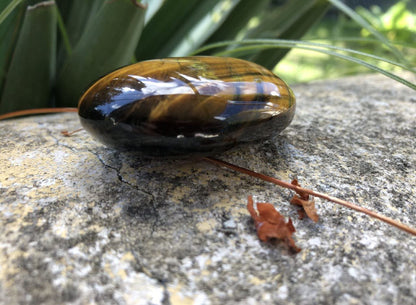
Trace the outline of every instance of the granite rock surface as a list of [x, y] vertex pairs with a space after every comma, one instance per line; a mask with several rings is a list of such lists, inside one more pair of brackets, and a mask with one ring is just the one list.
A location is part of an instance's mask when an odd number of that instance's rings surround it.
[[[0, 303], [7, 304], [311, 304], [414, 304], [416, 297], [416, 237], [362, 214], [320, 199], [315, 200], [320, 222], [298, 218], [297, 208], [288, 204], [293, 192], [259, 180], [197, 160], [140, 160], [132, 153], [123, 153], [104, 147], [84, 131], [69, 137], [62, 137], [59, 131], [79, 129], [77, 114], [37, 116], [0, 122]], [[416, 227], [416, 92], [381, 76], [369, 75], [293, 86], [299, 104], [294, 121], [282, 134], [267, 142], [238, 147], [218, 157], [229, 162], [288, 181], [296, 177], [302, 186], [351, 201], [412, 226]], [[272, 202], [281, 214], [291, 218], [297, 230], [293, 237], [302, 251], [293, 255], [282, 242], [266, 243], [259, 241], [246, 207], [248, 195], [253, 195], [256, 202]]]

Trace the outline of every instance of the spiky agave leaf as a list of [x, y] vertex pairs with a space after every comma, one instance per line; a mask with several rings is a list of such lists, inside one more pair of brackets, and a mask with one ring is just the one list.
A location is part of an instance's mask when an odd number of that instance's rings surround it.
[[32, 6], [28, 6], [25, 13], [24, 19], [8, 71], [1, 97], [0, 108], [0, 113], [29, 108], [37, 108], [47, 106], [50, 98], [55, 72], [56, 46], [56, 6], [54, 1], [45, 1]]
[[144, 21], [145, 9], [142, 5], [126, 0], [118, 1], [105, 1], [97, 12], [88, 22], [83, 33], [74, 47], [71, 55], [68, 57], [59, 73], [57, 84], [57, 106], [76, 106], [79, 98], [83, 91], [95, 80], [109, 72], [124, 65], [131, 63], [132, 58], [142, 30]]

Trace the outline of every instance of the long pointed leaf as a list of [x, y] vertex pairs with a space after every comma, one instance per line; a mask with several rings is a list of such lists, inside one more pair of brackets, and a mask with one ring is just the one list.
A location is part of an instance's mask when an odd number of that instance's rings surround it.
[[[237, 34], [245, 28], [250, 20], [254, 17], [258, 15], [261, 11], [265, 9], [270, 0], [259, 0], [255, 1], [249, 0], [241, 0], [232, 10], [224, 22], [211, 35], [208, 40], [206, 40], [204, 44], [210, 44], [216, 42], [230, 40], [236, 38]], [[210, 50], [209, 55], [214, 50]]]
[[[239, 0], [223, 0], [211, 8], [211, 2], [205, 2], [210, 5], [207, 5], [199, 7], [199, 12], [204, 12], [204, 16], [201, 18], [196, 17], [183, 25], [182, 31], [183, 35], [179, 32], [177, 37], [181, 37], [181, 40], [176, 42], [173, 49], [169, 54], [169, 56], [182, 56], [194, 50], [203, 44], [209, 37], [226, 19]], [[194, 21], [198, 21], [195, 24]]]
[[23, 1], [24, 0], [13, 0], [7, 5], [6, 6], [6, 2], [0, 3], [0, 24], [2, 24], [7, 17], [13, 12], [16, 7], [20, 5]]
[[89, 1], [81, 0], [73, 0], [68, 15], [67, 19], [65, 23], [68, 36], [71, 45], [74, 46], [79, 40], [83, 31], [87, 24], [91, 19], [92, 16], [94, 16], [102, 5], [103, 1], [101, 0], [87, 0]]
[[166, 57], [170, 56], [172, 52], [194, 27], [216, 4], [220, 0], [166, 0], [164, 4], [148, 23], [143, 32], [142, 37], [136, 51], [136, 58], [139, 60], [162, 57]]
[[[329, 2], [326, 0], [316, 0], [311, 8], [298, 15], [296, 19], [292, 21], [291, 25], [286, 28], [279, 36], [273, 38], [288, 39], [300, 39], [311, 27], [314, 24], [320, 20], [330, 6]], [[263, 50], [249, 59], [253, 61], [270, 69], [273, 69], [276, 64], [286, 55], [289, 50], [287, 49], [275, 50], [271, 49], [269, 50]]]
[[22, 22], [25, 10], [25, 6], [21, 0], [17, 0], [12, 1], [5, 7], [6, 3], [4, 2], [0, 4], [0, 49], [0, 97], [1, 95], [2, 89], [7, 71], [12, 57], [13, 50], [17, 41], [18, 35]]
[[282, 5], [276, 7], [265, 11], [258, 25], [247, 32], [244, 38], [246, 39], [255, 38], [276, 38], [281, 36], [283, 32], [287, 30], [313, 8], [317, 1], [318, 0], [303, 1], [305, 0], [291, 0]]
[[241, 46], [223, 51], [214, 55], [219, 56], [233, 56], [241, 54], [245, 54], [254, 53], [258, 50], [269, 49], [284, 49], [295, 48], [318, 52], [342, 59], [358, 64], [380, 73], [397, 81], [405, 85], [414, 90], [416, 90], [416, 85], [397, 75], [361, 59], [334, 51], [341, 51], [371, 58], [397, 66], [409, 71], [412, 71], [412, 67], [381, 57], [371, 54], [344, 48], [312, 42], [304, 41], [287, 40], [277, 39], [251, 39], [253, 40], [237, 41], [232, 41], [216, 43], [209, 46], [205, 46], [194, 53], [202, 52], [210, 48], [213, 49], [227, 45], [231, 45], [240, 44]]
[[162, 5], [164, 1], [165, 0], [146, 0], [142, 1], [142, 3], [147, 6], [146, 14], [145, 19], [145, 24], [146, 24], [151, 20], [155, 13], [159, 10]]
[[324, 49], [339, 51], [369, 58], [396, 66], [409, 71], [413, 71], [411, 66], [407, 66], [399, 62], [394, 61], [387, 58], [355, 50], [322, 43], [310, 41], [297, 40], [277, 39], [249, 39], [241, 41], [225, 41], [204, 46], [190, 55], [195, 55], [200, 54], [207, 50], [217, 49], [221, 47], [230, 46], [236, 46], [236, 47], [223, 51], [214, 53], [215, 56], [228, 56], [232, 55], [234, 56], [240, 52], [249, 53], [253, 53], [253, 50], [276, 48], [305, 48]]
[[59, 27], [61, 34], [62, 40], [59, 45], [58, 52], [58, 69], [60, 69], [66, 58], [72, 54], [72, 49], [79, 40], [87, 24], [97, 12], [103, 3], [102, 0], [72, 0], [69, 8], [67, 2], [65, 2], [65, 8], [70, 11], [62, 13], [63, 17], [67, 14], [65, 24], [63, 24], [59, 15], [58, 16]]
[[27, 8], [25, 16], [13, 56], [8, 72], [1, 99], [0, 108], [1, 113], [22, 109], [31, 108], [38, 108], [47, 106], [49, 101], [55, 69], [56, 37], [56, 7], [54, 1], [46, 1]]
[[89, 84], [101, 76], [117, 68], [130, 63], [142, 30], [144, 20], [145, 10], [142, 6], [136, 5], [130, 1], [124, 0], [120, 1], [106, 1], [91, 21], [89, 21], [83, 34], [74, 48], [72, 54], [66, 61], [59, 76], [57, 91], [57, 105], [62, 106], [76, 106], [81, 93], [86, 89]]

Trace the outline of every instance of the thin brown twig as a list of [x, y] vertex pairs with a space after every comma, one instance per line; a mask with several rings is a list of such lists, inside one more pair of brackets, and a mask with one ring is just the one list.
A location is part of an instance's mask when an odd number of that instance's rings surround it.
[[71, 107], [63, 107], [61, 108], [47, 108], [29, 109], [16, 111], [0, 115], [0, 120], [4, 120], [5, 119], [18, 117], [27, 115], [40, 114], [54, 113], [69, 112], [77, 112], [78, 110], [77, 108]]
[[81, 128], [71, 131], [66, 131], [68, 130], [61, 131], [61, 134], [66, 137], [69, 137], [78, 132], [79, 132], [83, 130], [83, 128]]
[[206, 157], [202, 160], [221, 166], [255, 177], [292, 190], [296, 191], [297, 193], [302, 192], [308, 193], [309, 195], [317, 197], [336, 203], [378, 219], [393, 226], [413, 235], [416, 236], [416, 229], [410, 227], [400, 222], [386, 216], [382, 215], [370, 210], [359, 206], [355, 204], [326, 194], [303, 188], [298, 186], [275, 178], [240, 167], [224, 161], [209, 157]]

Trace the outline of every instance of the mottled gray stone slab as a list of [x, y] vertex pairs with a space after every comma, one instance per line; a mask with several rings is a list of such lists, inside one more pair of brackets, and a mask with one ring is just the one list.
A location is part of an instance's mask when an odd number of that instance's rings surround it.
[[[193, 160], [143, 161], [128, 153], [121, 153], [104, 147], [83, 131], [69, 138], [60, 136], [60, 130], [79, 128], [76, 113], [25, 118], [0, 122], [1, 153], [0, 158], [0, 302], [6, 304], [344, 304], [414, 304], [416, 297], [416, 237], [351, 210], [320, 200], [316, 204], [321, 220], [316, 224], [307, 219], [299, 220], [296, 207], [290, 205], [291, 192], [244, 175]], [[416, 93], [384, 77], [369, 75], [295, 86], [298, 103], [297, 115], [290, 127], [272, 141], [235, 149], [220, 156], [224, 160], [289, 181], [296, 177], [303, 186], [352, 201], [415, 227], [416, 223]], [[293, 255], [282, 243], [266, 244], [259, 241], [246, 208], [247, 195], [253, 195], [256, 201], [272, 202], [285, 217], [291, 217], [297, 230], [293, 238], [302, 251]]]

